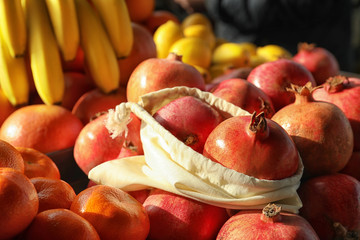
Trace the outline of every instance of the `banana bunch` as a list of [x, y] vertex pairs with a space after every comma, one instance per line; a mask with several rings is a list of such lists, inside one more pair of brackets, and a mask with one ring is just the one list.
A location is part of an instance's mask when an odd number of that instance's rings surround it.
[[[118, 58], [125, 58], [130, 54], [133, 43], [133, 35], [130, 17], [125, 0], [21, 0], [0, 0], [0, 86], [11, 104], [15, 106], [29, 104], [29, 83], [33, 79], [37, 92], [45, 104], [61, 104], [65, 90], [65, 83], [62, 62], [75, 60], [79, 47], [83, 50], [85, 64], [94, 82], [100, 90], [106, 93], [112, 92], [119, 87], [120, 77]], [[26, 68], [28, 60], [30, 62], [31, 74]]]

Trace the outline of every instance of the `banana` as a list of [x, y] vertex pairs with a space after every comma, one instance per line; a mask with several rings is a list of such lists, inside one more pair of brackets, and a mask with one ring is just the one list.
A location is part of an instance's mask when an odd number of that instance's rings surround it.
[[3, 35], [5, 43], [9, 48], [11, 56], [15, 57], [24, 55], [26, 49], [27, 39], [26, 25], [25, 18], [21, 4], [21, 0], [0, 0], [0, 30]]
[[61, 62], [61, 56], [55, 37], [47, 11], [45, 0], [24, 0], [23, 6], [25, 11], [27, 24], [28, 24], [28, 32], [29, 50], [31, 70], [37, 92], [44, 103], [49, 105], [61, 103], [65, 89], [65, 82]]
[[54, 31], [56, 39], [62, 54], [64, 61], [69, 61], [73, 60], [76, 56], [79, 45], [79, 31], [74, 0], [46, 0], [46, 4]]
[[133, 42], [133, 32], [131, 24], [131, 21], [128, 10], [125, 0], [106, 0], [108, 1], [100, 0], [92, 0], [93, 3], [98, 12], [108, 34], [116, 54], [118, 58], [123, 58], [127, 57], [130, 53], [132, 48]]
[[117, 89], [118, 89], [120, 82], [120, 72], [116, 55], [109, 38], [103, 25], [100, 18], [87, 0], [75, 0], [80, 32], [80, 45], [83, 50], [85, 63], [96, 86], [105, 93], [108, 93]]
[[4, 37], [0, 33], [0, 85], [2, 89], [4, 94], [11, 104], [16, 107], [28, 104], [29, 96], [29, 83], [27, 73], [26, 65], [24, 57], [14, 57], [11, 55], [9, 47], [6, 44]]

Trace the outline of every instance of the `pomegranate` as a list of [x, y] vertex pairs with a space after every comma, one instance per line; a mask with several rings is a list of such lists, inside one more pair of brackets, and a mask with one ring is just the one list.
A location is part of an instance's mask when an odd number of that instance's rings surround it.
[[353, 150], [353, 133], [349, 121], [339, 107], [329, 102], [315, 101], [310, 93], [314, 90], [309, 82], [306, 86], [298, 86], [292, 85], [291, 91], [295, 93], [296, 99], [294, 103], [284, 107], [274, 114], [272, 119], [283, 127], [293, 139], [303, 161], [304, 165], [304, 178], [311, 177], [338, 172], [346, 165], [349, 160]]
[[293, 175], [297, 172], [299, 164], [299, 155], [293, 141], [283, 128], [270, 119], [266, 119], [263, 112], [257, 115], [255, 111], [251, 116], [239, 116], [228, 118], [218, 125], [210, 134], [205, 143], [203, 155], [224, 166], [242, 173], [261, 179], [277, 180], [289, 177]]
[[359, 181], [360, 181], [360, 151], [354, 151], [351, 156], [347, 164], [346, 165], [340, 172], [351, 176], [355, 178]]
[[307, 220], [298, 215], [284, 212], [281, 212], [281, 207], [277, 206], [274, 204], [268, 204], [262, 211], [256, 210], [244, 210], [240, 211], [229, 219], [222, 227], [219, 232], [216, 239], [219, 240], [241, 240], [245, 239], [280, 240], [315, 240], [319, 238], [314, 230]]
[[315, 100], [321, 101], [325, 101], [330, 102], [336, 105], [344, 112], [345, 116], [349, 119], [354, 135], [354, 150], [359, 152], [360, 148], [360, 106], [359, 108], [360, 100], [360, 78], [348, 78], [344, 76], [337, 76], [329, 78], [323, 85], [323, 88], [318, 88], [313, 91], [312, 95]]
[[287, 59], [280, 59], [278, 60], [264, 63], [254, 68], [249, 74], [247, 80], [255, 85], [265, 92], [271, 99], [276, 112], [281, 108], [293, 102], [294, 102], [295, 98], [294, 94], [286, 90], [292, 84], [302, 86], [309, 82], [314, 86], [316, 86], [316, 83], [311, 73], [302, 65], [294, 61]]
[[104, 124], [104, 122], [108, 114], [109, 113], [105, 113], [92, 120], [84, 126], [77, 138], [75, 142], [74, 149], [74, 157], [75, 161], [81, 170], [86, 174], [94, 167], [106, 161], [115, 159], [119, 154], [121, 150], [124, 140], [124, 136], [118, 136], [113, 139], [110, 135], [107, 129]]
[[152, 58], [147, 59], [142, 62], [134, 69], [129, 78], [127, 86], [127, 99], [131, 102], [138, 102], [140, 96], [147, 93], [165, 88], [169, 88], [177, 86], [184, 86], [197, 88], [201, 90], [205, 90], [205, 82], [203, 77], [199, 71], [194, 67], [181, 61], [183, 57], [174, 53], [170, 53], [168, 57], [164, 59]]
[[316, 44], [299, 43], [298, 48], [298, 52], [293, 56], [292, 60], [301, 64], [307, 68], [312, 74], [317, 84], [320, 85], [325, 82], [327, 78], [332, 77], [339, 74], [340, 70], [339, 64], [336, 58], [331, 52], [326, 49], [321, 47], [317, 47]]
[[264, 117], [271, 118], [275, 112], [273, 105], [270, 98], [259, 88], [253, 84], [243, 79], [237, 78], [230, 78], [232, 79], [227, 79], [218, 84], [212, 91], [213, 95], [221, 98], [251, 113], [255, 112], [264, 112]]
[[185, 96], [174, 100], [159, 109], [153, 116], [161, 125], [181, 141], [196, 151], [202, 153], [206, 139], [210, 133], [223, 119], [219, 112], [206, 103], [199, 99], [192, 96]]
[[207, 204], [158, 189], [154, 189], [145, 200], [143, 204], [150, 220], [150, 231], [147, 239], [151, 240], [155, 239], [160, 240], [185, 240], [210, 240], [215, 238], [219, 230], [228, 218], [227, 209]]
[[309, 222], [322, 240], [343, 239], [359, 239], [358, 233], [360, 232], [360, 182], [354, 178], [345, 174], [335, 173], [312, 178], [302, 183], [298, 190], [299, 195], [303, 203], [303, 206], [300, 210], [299, 214], [309, 221]]
[[206, 91], [212, 92], [214, 88], [223, 81], [228, 79], [237, 78], [246, 79], [253, 68], [247, 67], [243, 67], [239, 68], [229, 67], [229, 69], [225, 70], [224, 73], [221, 74], [213, 79], [212, 80], [211, 82], [206, 84]]

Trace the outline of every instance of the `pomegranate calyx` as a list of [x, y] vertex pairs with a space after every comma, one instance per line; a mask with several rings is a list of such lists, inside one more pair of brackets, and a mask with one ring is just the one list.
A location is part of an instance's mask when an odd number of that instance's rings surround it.
[[126, 140], [123, 142], [123, 147], [126, 148], [131, 149], [129, 150], [137, 151], [138, 149], [138, 147], [133, 144], [133, 142]]
[[249, 125], [249, 129], [253, 132], [262, 132], [266, 130], [267, 128], [267, 123], [265, 119], [265, 114], [263, 111], [256, 115], [256, 112], [253, 113], [251, 119], [251, 121]]
[[354, 240], [359, 239], [359, 234], [355, 231], [348, 231], [342, 224], [338, 222], [334, 222], [333, 225], [335, 234], [334, 239], [337, 240]]
[[188, 137], [187, 135], [184, 141], [185, 145], [190, 146], [198, 142], [199, 141], [197, 136], [193, 134], [189, 134]]
[[336, 76], [328, 78], [324, 84], [324, 89], [329, 93], [334, 93], [342, 91], [345, 87], [345, 86], [349, 84], [349, 79], [345, 76], [339, 75], [337, 76]]
[[182, 55], [178, 55], [178, 54], [174, 52], [170, 52], [166, 59], [172, 61], [182, 61]]
[[260, 97], [258, 97], [258, 98], [260, 102], [260, 111], [263, 111], [266, 117], [272, 118], [270, 117], [273, 116], [275, 112], [274, 111], [271, 107], [269, 103], [262, 98]]
[[311, 43], [301, 42], [298, 45], [298, 51], [308, 51], [308, 52], [312, 51], [316, 48], [316, 44], [315, 43]]
[[265, 222], [273, 222], [280, 221], [281, 217], [280, 213], [282, 209], [281, 206], [279, 206], [273, 203], [269, 203], [264, 207], [262, 211], [261, 220]]

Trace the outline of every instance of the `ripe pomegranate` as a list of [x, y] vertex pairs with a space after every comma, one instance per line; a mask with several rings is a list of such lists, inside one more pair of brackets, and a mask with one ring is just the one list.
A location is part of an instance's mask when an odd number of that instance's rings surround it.
[[255, 112], [264, 112], [264, 117], [271, 118], [275, 112], [273, 105], [270, 98], [259, 88], [244, 79], [238, 78], [230, 78], [232, 79], [227, 79], [218, 84], [212, 91], [213, 95], [221, 98], [251, 113]]
[[205, 82], [200, 72], [190, 65], [182, 62], [182, 56], [178, 55], [174, 53], [170, 53], [168, 57], [164, 59], [154, 58], [150, 58], [142, 62], [135, 68], [130, 76], [127, 86], [127, 99], [131, 102], [138, 102], [140, 96], [150, 92], [165, 88], [169, 88], [177, 86], [184, 86], [197, 88], [201, 90], [205, 90]]
[[323, 85], [323, 88], [319, 88], [315, 89], [312, 93], [313, 98], [318, 101], [324, 101], [333, 103], [341, 109], [349, 120], [354, 134], [354, 150], [359, 152], [360, 148], [360, 107], [358, 107], [360, 102], [360, 78], [348, 78], [344, 76], [337, 76], [329, 78]]
[[321, 47], [317, 47], [316, 44], [300, 43], [298, 46], [298, 52], [293, 56], [292, 60], [301, 64], [311, 72], [317, 84], [320, 85], [326, 81], [330, 77], [338, 75], [340, 71], [339, 63], [335, 57], [331, 52], [326, 49]]
[[223, 119], [219, 112], [206, 103], [199, 99], [192, 96], [185, 96], [174, 100], [160, 108], [153, 116], [161, 125], [181, 141], [196, 151], [202, 153], [206, 139], [210, 133]]
[[286, 178], [292, 176], [297, 172], [299, 164], [299, 156], [294, 143], [285, 130], [276, 123], [270, 119], [266, 119], [263, 112], [257, 115], [255, 111], [251, 116], [238, 116], [229, 118], [218, 125], [210, 134], [205, 143], [203, 155], [224, 166], [242, 173], [261, 179], [277, 180]]
[[294, 94], [286, 90], [292, 84], [302, 86], [311, 81], [312, 86], [316, 86], [316, 83], [312, 75], [305, 67], [298, 63], [294, 61], [287, 59], [280, 59], [278, 60], [264, 63], [254, 68], [249, 74], [247, 80], [255, 85], [265, 92], [271, 99], [276, 112], [281, 108], [293, 102], [294, 102], [295, 98]]
[[340, 172], [351, 176], [355, 178], [359, 181], [360, 181], [360, 151], [354, 151], [351, 156], [347, 164], [346, 165]]
[[145, 200], [143, 204], [150, 220], [150, 230], [147, 240], [166, 240], [170, 239], [175, 240], [210, 240], [215, 238], [219, 230], [228, 218], [227, 212], [225, 208], [218, 207], [211, 205], [158, 189], [154, 189]]
[[360, 231], [360, 182], [354, 178], [345, 174], [335, 173], [312, 178], [307, 181], [302, 182], [298, 190], [299, 196], [303, 203], [303, 207], [299, 209], [299, 214], [309, 221], [309, 222], [322, 240], [345, 239], [358, 239], [358, 234]]
[[307, 220], [296, 214], [281, 212], [281, 207], [277, 206], [274, 204], [268, 204], [262, 211], [258, 210], [242, 210], [230, 218], [228, 220], [222, 227], [219, 232], [216, 239], [219, 240], [241, 240], [245, 239], [280, 240], [315, 240], [319, 238], [314, 230]]
[[293, 104], [288, 105], [276, 112], [272, 119], [283, 127], [293, 139], [303, 161], [304, 165], [304, 173], [303, 177], [306, 178], [338, 172], [346, 165], [349, 160], [353, 150], [353, 133], [349, 121], [339, 107], [329, 102], [315, 101], [310, 94], [313, 90], [310, 83], [305, 86], [293, 86], [289, 91], [295, 92], [296, 100]]
[[81, 170], [86, 174], [94, 167], [106, 161], [116, 159], [120, 152], [124, 141], [124, 136], [120, 135], [113, 139], [110, 135], [107, 129], [104, 124], [108, 113], [104, 113], [91, 121], [84, 126], [77, 138], [75, 142], [74, 149], [74, 157], [75, 161]]

